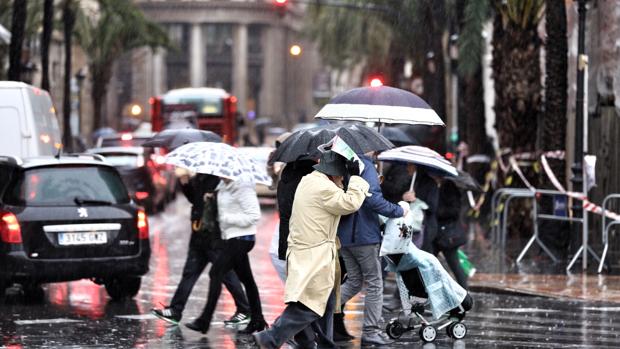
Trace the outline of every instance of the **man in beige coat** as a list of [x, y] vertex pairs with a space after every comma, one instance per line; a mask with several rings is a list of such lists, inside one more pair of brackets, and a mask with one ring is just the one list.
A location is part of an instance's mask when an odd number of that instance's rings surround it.
[[[287, 264], [287, 277], [285, 289], [285, 301], [287, 307], [271, 329], [256, 333], [254, 337], [261, 348], [278, 348], [293, 336], [301, 349], [314, 347], [314, 333], [309, 326], [328, 312], [334, 312], [327, 304], [336, 282], [337, 244], [337, 228], [341, 215], [351, 214], [359, 209], [368, 193], [369, 185], [359, 175], [359, 164], [350, 161], [331, 151], [322, 154], [319, 164], [314, 166], [315, 171], [303, 177], [296, 191], [290, 222], [290, 233], [288, 239]], [[351, 176], [346, 193], [342, 187], [342, 178], [348, 172]]]

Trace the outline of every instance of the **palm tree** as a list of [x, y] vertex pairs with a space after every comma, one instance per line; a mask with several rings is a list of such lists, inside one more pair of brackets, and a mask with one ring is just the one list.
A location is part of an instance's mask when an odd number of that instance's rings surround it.
[[496, 126], [498, 133], [500, 148], [510, 148], [514, 152], [523, 152], [534, 151], [536, 147], [537, 124], [542, 98], [540, 62], [541, 42], [536, 28], [544, 13], [544, 0], [510, 0], [504, 1], [494, 0], [497, 12], [494, 20], [493, 47], [493, 58], [492, 65], [496, 96], [494, 109], [496, 114]]
[[14, 0], [13, 5], [11, 28], [11, 37], [9, 57], [9, 64], [8, 79], [10, 80], [19, 81], [21, 77], [22, 59], [22, 48], [24, 40], [27, 15], [27, 4], [26, 0]]
[[80, 45], [88, 57], [89, 72], [92, 85], [91, 95], [94, 109], [94, 129], [103, 126], [102, 109], [103, 101], [106, 95], [109, 82], [112, 76], [114, 63], [122, 54], [136, 48], [147, 46], [154, 48], [158, 46], [169, 46], [169, 40], [166, 33], [161, 27], [145, 18], [143, 14], [132, 2], [123, 0], [99, 0], [99, 10], [96, 15], [84, 13], [78, 16], [77, 30], [76, 34]]
[[53, 28], [54, 6], [54, 0], [45, 0], [44, 3], [43, 26], [41, 37], [41, 56], [42, 74], [42, 78], [41, 85], [42, 89], [49, 91], [50, 90], [49, 71], [49, 50]]

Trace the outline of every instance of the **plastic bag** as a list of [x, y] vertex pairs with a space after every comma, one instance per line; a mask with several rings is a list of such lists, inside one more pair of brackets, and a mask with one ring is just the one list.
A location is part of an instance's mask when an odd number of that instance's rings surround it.
[[380, 250], [380, 256], [405, 253], [409, 250], [409, 246], [412, 242], [412, 238], [415, 233], [421, 231], [424, 218], [424, 210], [428, 209], [428, 205], [420, 199], [418, 199], [411, 203], [410, 204], [410, 212], [406, 217], [383, 219], [385, 222], [385, 230]]

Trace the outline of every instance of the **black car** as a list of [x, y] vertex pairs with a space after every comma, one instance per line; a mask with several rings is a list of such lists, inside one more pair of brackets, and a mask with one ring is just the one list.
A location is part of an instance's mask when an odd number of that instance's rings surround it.
[[51, 282], [62, 282], [87, 278], [104, 285], [112, 298], [117, 299], [135, 296], [139, 290], [142, 276], [148, 272], [150, 253], [148, 221], [145, 212], [132, 202], [117, 170], [97, 155], [76, 155], [70, 156], [21, 159], [0, 155], [0, 292], [3, 296], [5, 288], [15, 283], [23, 284], [25, 288]]
[[162, 210], [170, 197], [169, 188], [174, 186], [174, 182], [171, 183], [170, 176], [165, 168], [157, 164], [154, 160], [154, 154], [152, 149], [140, 147], [105, 147], [101, 148], [88, 149], [88, 153], [102, 155], [108, 163], [116, 167], [120, 174], [128, 190], [130, 195], [136, 203], [146, 208], [147, 213], [153, 213]]

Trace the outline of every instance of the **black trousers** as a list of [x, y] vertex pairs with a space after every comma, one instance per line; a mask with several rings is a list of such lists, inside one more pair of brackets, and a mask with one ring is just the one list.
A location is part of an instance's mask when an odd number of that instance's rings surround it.
[[[214, 249], [205, 248], [202, 246], [194, 246], [190, 245], [183, 272], [182, 277], [173, 297], [170, 306], [174, 311], [180, 314], [182, 313], [193, 288], [198, 279], [208, 264], [214, 262], [217, 258], [219, 251]], [[237, 311], [243, 313], [249, 313], [250, 309], [245, 293], [238, 278], [234, 272], [230, 271], [224, 275], [223, 282], [231, 294], [237, 307]]]
[[222, 285], [226, 275], [232, 270], [234, 271], [245, 288], [249, 304], [252, 321], [264, 321], [259, 294], [251, 269], [248, 254], [254, 246], [255, 242], [233, 238], [224, 241], [222, 251], [214, 262], [209, 274], [210, 278], [209, 291], [205, 307], [199, 319], [206, 324], [210, 323], [221, 293]]

